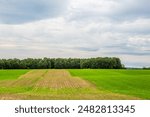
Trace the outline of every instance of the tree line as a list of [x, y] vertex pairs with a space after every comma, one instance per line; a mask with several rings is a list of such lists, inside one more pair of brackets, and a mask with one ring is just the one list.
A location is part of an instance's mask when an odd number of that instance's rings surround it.
[[143, 67], [144, 70], [150, 70], [150, 67]]
[[19, 59], [16, 58], [12, 59], [0, 59], [0, 69], [119, 69], [123, 68], [123, 64], [122, 66], [120, 59], [115, 57], [99, 57], [95, 58], [83, 58], [85, 59], [77, 58], [50, 58], [34, 59], [35, 58]]

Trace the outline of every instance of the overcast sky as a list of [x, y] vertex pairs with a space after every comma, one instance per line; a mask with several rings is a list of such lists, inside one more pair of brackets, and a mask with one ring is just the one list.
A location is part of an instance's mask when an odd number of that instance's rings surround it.
[[96, 57], [100, 56], [105, 57], [105, 56], [112, 57], [120, 57], [123, 63], [127, 66], [141, 67], [146, 66], [150, 66], [150, 0], [0, 0], [0, 58], [16, 58], [39, 57], [37, 58], [46, 57]]

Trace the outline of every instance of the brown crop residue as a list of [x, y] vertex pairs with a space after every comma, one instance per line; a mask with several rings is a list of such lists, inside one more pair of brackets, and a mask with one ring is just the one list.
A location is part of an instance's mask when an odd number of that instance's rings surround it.
[[19, 79], [18, 79], [11, 84], [12, 87], [25, 87], [25, 86], [29, 87], [33, 87], [37, 81], [41, 78], [42, 78], [46, 71], [44, 70], [33, 70], [29, 72], [24, 75], [23, 74], [20, 78], [19, 76]]
[[44, 77], [37, 82], [36, 87], [50, 88], [54, 88], [58, 89], [63, 88], [77, 88], [90, 87], [93, 85], [88, 82], [80, 78], [76, 77], [72, 77], [68, 71], [64, 70], [49, 70], [44, 76]]

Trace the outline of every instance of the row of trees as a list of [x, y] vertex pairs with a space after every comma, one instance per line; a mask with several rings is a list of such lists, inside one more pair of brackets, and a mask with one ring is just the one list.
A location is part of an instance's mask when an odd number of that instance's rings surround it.
[[88, 69], [86, 68], [93, 69], [121, 69], [122, 67], [122, 65], [120, 59], [115, 57], [111, 58], [106, 57], [102, 58], [103, 57], [99, 57], [97, 58], [89, 58], [85, 59], [75, 58], [49, 58], [37, 59], [29, 58], [21, 60], [19, 59], [0, 59], [0, 69]]
[[144, 70], [150, 70], [150, 67], [143, 67]]

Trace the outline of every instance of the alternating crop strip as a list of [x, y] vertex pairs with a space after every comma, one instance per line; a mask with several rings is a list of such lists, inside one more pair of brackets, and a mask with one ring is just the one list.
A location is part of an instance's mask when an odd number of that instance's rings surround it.
[[99, 57], [95, 58], [87, 58], [83, 59], [79, 58], [50, 58], [36, 59], [30, 58], [21, 60], [19, 59], [0, 59], [0, 69], [87, 69], [85, 68], [97, 69], [101, 68], [102, 69], [119, 69], [123, 68], [123, 64], [122, 66], [120, 59], [115, 57], [110, 58], [106, 57], [102, 58], [103, 57]]
[[68, 71], [64, 70], [49, 70], [44, 76], [44, 77], [39, 80], [38, 81], [35, 86], [35, 87], [42, 88], [52, 88], [56, 89], [67, 88], [88, 88], [92, 86], [91, 84], [84, 80], [80, 78], [76, 77], [72, 77]]
[[[139, 98], [131, 96], [113, 93], [109, 92], [110, 91], [105, 91], [99, 88], [93, 83], [76, 76], [71, 76], [68, 70], [52, 69], [50, 70], [32, 70], [16, 79], [10, 80], [0, 80], [0, 99], [26, 99], [37, 99], [60, 99], [87, 99], [139, 99]], [[10, 70], [1, 70], [6, 73]]]

